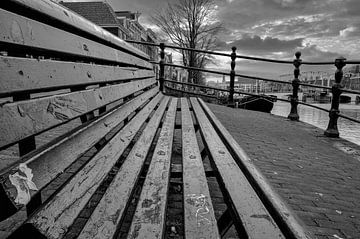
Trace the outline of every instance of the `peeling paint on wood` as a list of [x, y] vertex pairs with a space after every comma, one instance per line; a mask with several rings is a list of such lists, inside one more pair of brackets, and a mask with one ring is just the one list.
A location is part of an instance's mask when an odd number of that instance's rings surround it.
[[16, 188], [17, 192], [17, 193], [16, 197], [14, 201], [16, 204], [25, 205], [29, 202], [31, 198], [30, 194], [30, 190], [37, 191], [38, 189], [34, 182], [32, 181], [33, 175], [32, 170], [25, 165], [27, 164], [20, 164], [19, 167], [19, 171], [13, 174], [9, 175], [9, 179], [12, 185]]
[[24, 41], [24, 38], [22, 30], [19, 23], [15, 20], [13, 20], [11, 26], [11, 37], [15, 42], [22, 43], [23, 45]]

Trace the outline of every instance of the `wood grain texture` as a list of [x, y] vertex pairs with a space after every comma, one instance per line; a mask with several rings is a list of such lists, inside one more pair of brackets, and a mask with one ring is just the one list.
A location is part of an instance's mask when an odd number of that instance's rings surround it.
[[282, 233], [267, 210], [264, 206], [254, 190], [243, 173], [240, 169], [223, 143], [200, 106], [196, 98], [191, 98], [191, 101], [195, 114], [200, 125], [201, 131], [205, 140], [220, 176], [229, 195], [239, 217], [250, 239], [251, 238], [261, 239], [276, 238], [284, 238]]
[[183, 166], [184, 215], [185, 219], [185, 238], [220, 238], [216, 220], [205, 173], [200, 152], [199, 147], [195, 133], [194, 125], [191, 116], [188, 103], [186, 98], [182, 98], [181, 101], [182, 129], [182, 144]]
[[50, 20], [55, 19], [60, 22], [67, 25], [85, 32], [102, 40], [104, 40], [118, 47], [130, 52], [134, 55], [141, 57], [145, 59], [149, 59], [149, 57], [143, 52], [129, 44], [97, 25], [83, 17], [72, 11], [54, 2], [45, 0], [6, 0], [9, 2], [14, 3], [20, 7], [25, 7], [39, 13], [46, 15]]
[[4, 104], [0, 108], [0, 147], [1, 147], [37, 133], [41, 132], [49, 128], [68, 121], [93, 110], [110, 103], [150, 86], [155, 83], [154, 79], [149, 78], [144, 80], [135, 81], [127, 83], [114, 85], [98, 88], [58, 95]]
[[308, 239], [314, 237], [308, 232], [310, 231], [305, 231], [303, 226], [299, 222], [295, 215], [288, 207], [280, 197], [271, 187], [267, 180], [260, 171], [253, 163], [251, 159], [236, 141], [228, 131], [221, 123], [210, 109], [202, 99], [199, 99], [201, 105], [206, 113], [213, 124], [215, 128], [217, 128], [219, 133], [223, 137], [233, 150], [237, 157], [240, 161], [241, 165], [252, 175], [253, 180], [258, 186], [270, 202], [276, 211], [279, 215], [284, 224], [288, 227], [288, 231], [292, 233], [294, 238]]
[[145, 70], [134, 68], [129, 68], [81, 63], [33, 59], [9, 57], [0, 56], [0, 94], [10, 94], [16, 92], [22, 92], [47, 89], [52, 88], [69, 88], [73, 86], [106, 83], [123, 80], [155, 77], [153, 70]]
[[[33, 175], [32, 181], [36, 186], [38, 190], [42, 189], [53, 179], [60, 174], [81, 155], [98, 142], [102, 138], [121, 122], [131, 114], [151, 97], [155, 96], [158, 92], [156, 88], [154, 88], [144, 93], [117, 109], [102, 116], [74, 133], [66, 137], [40, 152], [21, 162], [28, 167], [32, 171]], [[17, 172], [20, 173], [20, 165], [17, 163], [4, 172], [0, 177], [1, 185], [8, 198], [8, 205], [0, 205], [0, 207], [14, 207], [13, 213], [21, 209], [23, 205], [15, 203], [15, 200], [17, 196], [17, 191], [14, 185], [9, 181], [9, 175], [13, 175]], [[31, 190], [30, 194], [33, 198], [35, 192]], [[1, 217], [7, 218], [10, 214], [8, 215], [1, 215]]]
[[28, 46], [46, 51], [47, 50], [55, 51], [60, 53], [100, 60], [105, 60], [133, 66], [138, 66], [150, 69], [152, 69], [152, 64], [142, 59], [124, 52], [87, 39], [50, 26], [27, 18], [4, 10], [0, 9], [0, 36], [1, 42], [9, 43], [24, 46]]
[[163, 96], [159, 94], [143, 109], [121, 130], [114, 137], [110, 142], [89, 161], [87, 165], [83, 168], [58, 192], [56, 196], [50, 200], [36, 213], [25, 223], [30, 224], [39, 232], [49, 238], [62, 238], [70, 226], [93, 194], [124, 151], [156, 105], [157, 105]]
[[78, 238], [81, 239], [94, 238], [92, 239], [112, 238], [117, 229], [117, 225], [122, 217], [129, 199], [134, 188], [147, 155], [158, 128], [168, 102], [169, 98], [165, 97], [162, 101], [159, 107], [151, 119], [138, 140], [134, 146], [114, 179], [108, 188], [106, 192], [82, 231]]
[[167, 202], [167, 195], [170, 171], [170, 164], [172, 149], [177, 99], [173, 98], [170, 105], [157, 142], [148, 172], [140, 197], [135, 214], [133, 218], [128, 237], [133, 239], [138, 238], [147, 238], [151, 239], [158, 238], [163, 238], [165, 223], [165, 210]]

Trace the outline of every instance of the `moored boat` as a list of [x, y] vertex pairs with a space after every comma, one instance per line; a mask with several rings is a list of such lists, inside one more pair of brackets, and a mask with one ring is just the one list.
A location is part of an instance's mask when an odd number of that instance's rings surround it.
[[274, 103], [275, 101], [276, 103], [277, 97], [275, 96], [265, 96], [264, 94], [264, 97], [258, 96], [246, 96], [242, 98], [238, 101], [238, 108], [246, 109], [250, 110], [259, 111], [263, 112], [270, 113], [273, 107]]
[[340, 103], [350, 103], [351, 101], [351, 96], [345, 95], [340, 95]]

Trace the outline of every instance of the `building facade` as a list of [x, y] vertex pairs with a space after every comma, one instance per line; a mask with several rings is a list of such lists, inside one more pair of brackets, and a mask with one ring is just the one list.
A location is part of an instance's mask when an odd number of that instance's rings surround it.
[[[139, 22], [139, 17], [142, 13], [136, 12], [136, 13], [128, 11], [115, 11], [116, 17], [119, 23], [120, 24], [129, 31], [129, 36], [128, 40], [140, 41], [144, 42], [157, 43], [157, 38], [154, 32], [150, 29], [145, 29]], [[158, 51], [157, 47], [144, 45], [140, 44], [132, 44], [136, 47], [149, 55], [151, 60], [158, 61]]]
[[[112, 7], [105, 1], [74, 2], [62, 2], [58, 2], [67, 8], [72, 11], [80, 15], [98, 25], [111, 33], [124, 40], [144, 41], [145, 42], [158, 43], [157, 38], [155, 33], [150, 29], [146, 29], [139, 23], [138, 19], [141, 14], [137, 12], [135, 13], [128, 11], [114, 11]], [[137, 48], [149, 55], [149, 56], [152, 61], [158, 61], [158, 48], [154, 46], [148, 46], [140, 44], [132, 44]]]

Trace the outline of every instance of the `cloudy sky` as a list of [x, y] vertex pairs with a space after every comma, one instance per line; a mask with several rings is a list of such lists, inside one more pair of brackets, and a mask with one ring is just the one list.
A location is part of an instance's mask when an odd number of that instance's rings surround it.
[[[218, 38], [218, 51], [229, 52], [232, 46], [236, 46], [238, 54], [290, 60], [294, 58], [294, 53], [299, 50], [302, 52], [302, 59], [314, 61], [330, 61], [341, 55], [349, 59], [360, 59], [360, 0], [218, 0], [217, 5], [217, 18], [223, 25], [224, 29]], [[153, 27], [149, 16], [159, 9], [165, 7], [167, 3], [175, 0], [106, 0], [116, 10], [125, 10], [138, 11], [142, 13], [140, 22], [148, 27]], [[240, 61], [235, 68], [241, 72], [258, 75], [268, 74], [272, 77], [292, 71], [293, 67], [256, 62]], [[217, 67], [223, 69], [229, 69], [229, 59], [223, 58], [217, 58]], [[334, 70], [334, 67], [324, 67], [320, 70]], [[303, 70], [314, 70], [311, 68], [303, 66]]]

